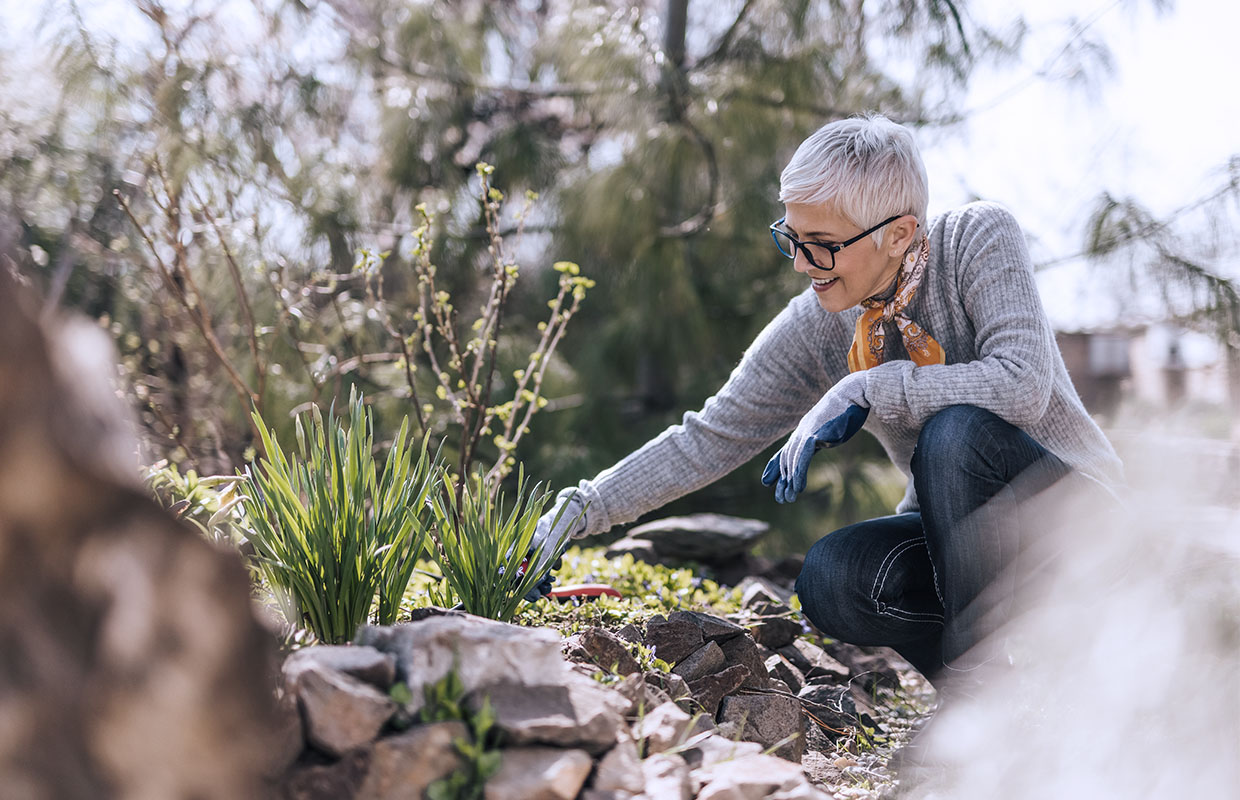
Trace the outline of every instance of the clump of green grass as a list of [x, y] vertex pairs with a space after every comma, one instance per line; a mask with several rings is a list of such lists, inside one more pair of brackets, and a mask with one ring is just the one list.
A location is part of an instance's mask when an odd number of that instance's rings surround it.
[[308, 429], [302, 415], [295, 420], [297, 450], [287, 455], [257, 411], [254, 416], [267, 455], [245, 470], [242, 526], [247, 529], [258, 573], [276, 593], [288, 621], [294, 626], [308, 628], [323, 643], [343, 643], [352, 638], [359, 626], [368, 620], [373, 606], [378, 624], [393, 624], [397, 619], [400, 603], [425, 542], [429, 515], [426, 504], [439, 474], [436, 457], [430, 456], [425, 438], [420, 447], [408, 437], [408, 419], [403, 420], [380, 473], [373, 455], [373, 421], [361, 397], [351, 392], [348, 427], [342, 426], [330, 411], [326, 422], [316, 406], [309, 412]]

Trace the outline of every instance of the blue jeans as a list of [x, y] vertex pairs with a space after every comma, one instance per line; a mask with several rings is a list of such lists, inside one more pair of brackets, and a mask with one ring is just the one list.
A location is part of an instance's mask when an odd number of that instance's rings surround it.
[[879, 518], [844, 527], [823, 537], [809, 550], [796, 587], [805, 615], [825, 634], [848, 643], [891, 646], [933, 681], [949, 665], [957, 669], [974, 665], [986, 655], [976, 646], [1008, 618], [1015, 590], [1015, 562], [1033, 522], [1020, 519], [1021, 504], [1071, 472], [1071, 468], [1021, 430], [988, 411], [971, 406], [952, 406], [936, 414], [923, 426], [910, 466], [921, 511]]

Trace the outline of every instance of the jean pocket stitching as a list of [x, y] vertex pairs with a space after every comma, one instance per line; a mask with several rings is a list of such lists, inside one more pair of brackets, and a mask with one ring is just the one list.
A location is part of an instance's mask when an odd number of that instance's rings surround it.
[[917, 622], [936, 622], [940, 624], [944, 622], [944, 615], [931, 612], [916, 612], [888, 605], [880, 612], [906, 621]]
[[919, 537], [902, 542], [890, 551], [884, 559], [876, 575], [871, 592], [871, 600], [877, 603], [885, 584], [886, 579], [897, 558], [905, 551], [920, 544], [924, 545], [926, 541], [925, 537]]

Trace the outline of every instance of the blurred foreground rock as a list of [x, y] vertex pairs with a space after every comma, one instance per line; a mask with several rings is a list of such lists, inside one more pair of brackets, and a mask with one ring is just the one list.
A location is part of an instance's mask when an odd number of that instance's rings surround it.
[[263, 796], [261, 775], [276, 769], [275, 706], [271, 689], [272, 644], [251, 613], [249, 580], [239, 560], [218, 551], [167, 515], [140, 490], [129, 416], [109, 385], [114, 366], [108, 337], [91, 323], [55, 320], [46, 335], [7, 274], [0, 274], [0, 653], [0, 785], [6, 798], [246, 798]]

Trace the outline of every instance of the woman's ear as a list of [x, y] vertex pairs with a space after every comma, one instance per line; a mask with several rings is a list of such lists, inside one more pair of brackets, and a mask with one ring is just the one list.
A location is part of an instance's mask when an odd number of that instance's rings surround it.
[[917, 224], [916, 217], [912, 215], [905, 215], [891, 223], [889, 230], [889, 255], [893, 257], [902, 256], [911, 246], [917, 231]]

